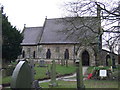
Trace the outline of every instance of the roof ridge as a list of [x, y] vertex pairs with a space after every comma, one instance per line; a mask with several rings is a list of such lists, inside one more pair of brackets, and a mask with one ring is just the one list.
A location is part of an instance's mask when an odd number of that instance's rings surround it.
[[25, 27], [28, 28], [43, 28], [43, 26], [38, 26], [36, 27]]
[[45, 20], [52, 20], [59, 19], [72, 18], [97, 18], [97, 16], [91, 16], [93, 17], [89, 16], [83, 16], [81, 17], [66, 17], [54, 18], [48, 18]]

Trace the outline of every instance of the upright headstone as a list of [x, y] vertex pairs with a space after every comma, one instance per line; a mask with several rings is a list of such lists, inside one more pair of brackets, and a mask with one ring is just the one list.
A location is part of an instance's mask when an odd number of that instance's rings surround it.
[[50, 85], [48, 86], [53, 87], [54, 87], [58, 85], [56, 81], [56, 67], [55, 60], [53, 60], [52, 63], [50, 75], [51, 77]]
[[77, 86], [77, 90], [84, 90], [85, 88], [83, 81], [83, 77], [82, 66], [82, 61], [80, 60], [76, 60], [76, 68], [77, 66], [76, 70], [76, 74]]
[[63, 59], [63, 65], [65, 65], [65, 61], [67, 60]]
[[64, 60], [66, 61], [66, 67], [68, 67], [68, 59]]
[[61, 64], [63, 67], [64, 63], [64, 60], [62, 58], [61, 60]]
[[45, 61], [44, 60], [40, 60], [39, 65], [41, 67], [45, 67]]
[[11, 82], [11, 88], [32, 88], [32, 73], [31, 68], [28, 63], [29, 62], [24, 61], [20, 61], [17, 65], [13, 72]]
[[34, 80], [33, 83], [33, 88], [35, 88], [35, 90], [39, 90], [41, 87], [40, 88], [38, 80]]
[[[33, 59], [29, 59], [30, 62], [31, 72], [32, 72], [32, 83], [34, 81], [34, 73], [35, 73], [35, 70], [34, 70], [34, 60]], [[33, 83], [33, 84], [35, 84]], [[34, 86], [34, 85], [33, 86]]]

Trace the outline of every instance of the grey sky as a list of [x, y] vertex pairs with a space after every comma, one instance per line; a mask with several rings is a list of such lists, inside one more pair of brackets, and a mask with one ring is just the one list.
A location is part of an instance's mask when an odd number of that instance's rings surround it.
[[[4, 6], [4, 11], [8, 17], [8, 18], [12, 25], [18, 27], [16, 28], [22, 31], [25, 23], [26, 25], [26, 27], [30, 27], [43, 26], [44, 20], [47, 15], [47, 18], [54, 18], [63, 17], [66, 12], [62, 10], [63, 6], [62, 5], [66, 2], [75, 1], [79, 1], [77, 0], [0, 0], [0, 4]], [[111, 1], [111, 2], [114, 0], [96, 0], [99, 1], [105, 2], [107, 1]], [[113, 1], [117, 1], [119, 0], [115, 0]]]
[[[48, 19], [49, 18], [56, 18], [63, 17], [66, 12], [64, 10], [63, 12], [63, 7], [62, 5], [66, 2], [75, 1], [79, 1], [77, 0], [0, 0], [0, 6], [3, 5], [4, 7], [4, 11], [8, 17], [8, 19], [11, 23], [12, 25], [17, 27], [18, 30], [22, 31], [25, 23], [26, 25], [26, 27], [30, 27], [43, 26], [46, 15]], [[118, 0], [95, 0], [97, 1], [106, 2], [110, 5], [113, 3], [111, 2], [120, 1]]]
[[4, 7], [4, 11], [8, 17], [8, 18], [12, 25], [17, 27], [17, 29], [22, 30], [24, 26], [25, 23], [27, 27], [29, 27], [42, 26], [44, 22], [45, 17], [47, 16], [49, 18], [53, 18], [62, 17], [62, 10], [61, 8], [63, 3], [67, 1], [73, 1], [71, 0], [0, 0], [1, 5], [5, 6]]

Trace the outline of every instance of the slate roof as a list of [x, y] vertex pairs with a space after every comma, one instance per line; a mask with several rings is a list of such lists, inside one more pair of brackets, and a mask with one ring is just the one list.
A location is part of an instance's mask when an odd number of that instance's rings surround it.
[[40, 38], [40, 37], [42, 34], [43, 28], [41, 27], [26, 27], [23, 33], [24, 38], [21, 44], [22, 45], [35, 45], [39, 42]]
[[[61, 43], [65, 44], [63, 43], [79, 43], [79, 39], [84, 37], [84, 34], [83, 36], [84, 32], [88, 31], [86, 30], [90, 31], [86, 33], [88, 36], [92, 36], [93, 34], [94, 33], [89, 30], [88, 29], [89, 28], [82, 27], [82, 22], [85, 21], [86, 26], [88, 23], [89, 27], [94, 20], [95, 23], [96, 18], [93, 18], [87, 17], [85, 18], [75, 18], [77, 19], [73, 18], [74, 19], [70, 18], [63, 19], [63, 18], [50, 19], [46, 19], [46, 22], [44, 28], [43, 34], [41, 39], [39, 43], [42, 44], [48, 44], [52, 43], [53, 45], [53, 43], [57, 44]], [[91, 28], [96, 30], [99, 27], [95, 28], [97, 25], [98, 24], [94, 23], [95, 25]], [[80, 29], [83, 31], [77, 30], [76, 31], [76, 26], [78, 29], [82, 28], [84, 29]], [[73, 26], [75, 25], [75, 27]], [[83, 33], [81, 33], [82, 31]], [[74, 22], [74, 25], [73, 24]]]
[[[98, 30], [98, 26], [96, 22], [97, 22], [96, 19], [97, 21], [96, 17], [86, 17], [74, 18], [70, 17], [68, 18], [60, 18], [50, 19], [46, 19], [43, 27], [31, 27], [25, 28], [24, 33], [24, 38], [22, 43], [20, 44], [23, 45], [29, 45], [46, 44], [60, 44], [79, 43], [79, 39], [84, 37], [84, 34], [90, 37], [91, 36], [93, 36], [93, 32], [87, 28], [82, 26], [83, 24], [89, 26], [91, 26], [89, 27], [96, 31]], [[81, 29], [82, 31], [78, 30]], [[84, 24], [83, 22], [84, 20]], [[93, 25], [94, 24], [96, 25]], [[94, 34], [95, 36], [95, 33]]]

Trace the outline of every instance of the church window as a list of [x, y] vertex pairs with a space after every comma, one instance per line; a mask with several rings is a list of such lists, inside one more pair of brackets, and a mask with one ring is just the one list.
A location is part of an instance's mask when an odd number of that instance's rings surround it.
[[56, 52], [59, 52], [59, 49], [61, 48], [57, 47], [56, 48]]
[[22, 54], [22, 58], [25, 58], [25, 51], [23, 50]]
[[35, 58], [36, 55], [34, 54], [36, 54], [34, 50], [33, 54], [33, 58]]
[[64, 55], [64, 59], [69, 59], [69, 51], [70, 50], [66, 49]]
[[49, 48], [46, 53], [46, 59], [50, 59], [51, 57], [51, 52]]

